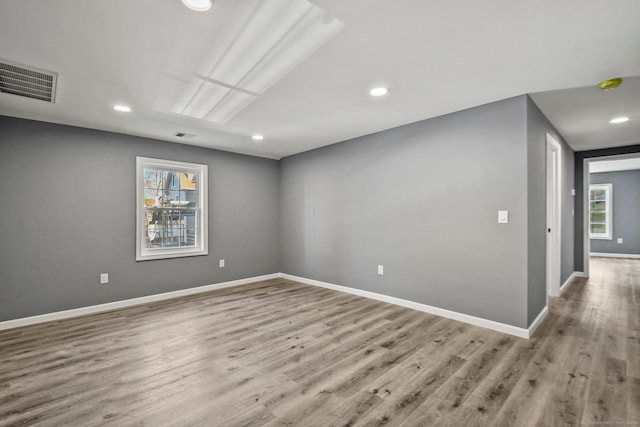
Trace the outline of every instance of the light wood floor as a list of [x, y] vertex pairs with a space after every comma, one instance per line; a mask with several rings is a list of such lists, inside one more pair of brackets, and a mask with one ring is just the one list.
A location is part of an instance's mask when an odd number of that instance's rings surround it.
[[563, 297], [553, 300], [548, 317], [530, 341], [379, 302], [280, 279], [96, 315], [0, 332], [0, 425], [227, 426], [499, 426], [625, 425], [640, 425], [640, 260], [592, 259], [592, 279], [575, 283]]

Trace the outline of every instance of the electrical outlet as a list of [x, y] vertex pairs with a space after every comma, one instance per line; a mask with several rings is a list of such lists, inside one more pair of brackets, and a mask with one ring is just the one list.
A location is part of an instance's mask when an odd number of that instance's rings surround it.
[[623, 242], [623, 238], [617, 238], [617, 244], [622, 244]]
[[108, 284], [109, 282], [109, 277], [108, 273], [101, 273], [100, 276], [100, 284]]
[[377, 271], [378, 275], [383, 275], [384, 273], [384, 269], [383, 265], [378, 265], [377, 267]]
[[224, 268], [225, 266], [225, 261], [224, 259], [220, 259], [219, 262], [219, 268]]

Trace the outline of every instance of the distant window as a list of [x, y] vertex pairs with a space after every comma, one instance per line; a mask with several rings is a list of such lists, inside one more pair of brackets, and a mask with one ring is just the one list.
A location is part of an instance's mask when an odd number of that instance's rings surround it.
[[136, 237], [136, 261], [203, 255], [208, 254], [207, 229], [207, 166], [203, 165], [149, 158], [137, 157], [136, 202]]
[[589, 237], [593, 239], [612, 239], [612, 213], [611, 208], [612, 184], [595, 184], [589, 186]]

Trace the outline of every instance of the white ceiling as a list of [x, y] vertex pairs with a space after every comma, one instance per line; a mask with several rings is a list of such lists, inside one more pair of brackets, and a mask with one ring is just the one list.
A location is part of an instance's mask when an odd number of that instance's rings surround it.
[[589, 173], [597, 173], [618, 171], [635, 170], [640, 169], [640, 157], [632, 157], [634, 158], [629, 158], [617, 160], [593, 161], [589, 161]]
[[[531, 97], [565, 139], [575, 150], [580, 151], [609, 147], [640, 144], [640, 77], [624, 78], [622, 85], [616, 89], [603, 91], [594, 85], [532, 94]], [[609, 124], [610, 119], [623, 116], [631, 118], [628, 122], [617, 124]]]
[[[57, 72], [59, 76], [55, 105], [0, 93], [0, 114], [131, 134], [268, 157], [277, 158], [416, 121], [523, 94], [536, 93], [534, 100], [576, 150], [640, 143], [638, 78], [630, 78], [618, 89], [604, 95], [592, 86], [605, 78], [640, 76], [640, 2], [636, 0], [494, 0], [406, 1], [353, 0], [217, 0], [207, 13], [189, 11], [179, 0], [111, 0], [107, 1], [47, 0], [1, 0], [0, 5], [0, 58]], [[279, 69], [264, 69], [277, 75], [234, 105], [242, 107], [225, 123], [188, 116], [179, 106], [195, 85], [213, 79], [246, 92], [248, 86], [227, 75], [211, 77], [212, 65], [242, 37], [257, 49], [275, 35], [260, 32], [273, 29], [268, 23], [285, 18], [297, 8], [317, 8], [327, 14], [319, 22], [336, 26], [316, 38], [292, 33], [280, 35], [304, 47], [297, 56], [287, 52]], [[616, 130], [607, 121], [619, 111], [628, 113], [632, 120]], [[378, 85], [387, 85], [391, 92], [384, 98], [370, 98], [367, 90]], [[111, 110], [114, 103], [126, 103], [134, 109], [128, 115]], [[192, 140], [181, 140], [173, 136], [177, 131], [197, 134]], [[237, 58], [260, 56], [260, 51], [237, 51]], [[263, 133], [265, 140], [258, 142], [251, 140], [252, 133]], [[267, 4], [271, 11], [275, 15], [262, 15]]]

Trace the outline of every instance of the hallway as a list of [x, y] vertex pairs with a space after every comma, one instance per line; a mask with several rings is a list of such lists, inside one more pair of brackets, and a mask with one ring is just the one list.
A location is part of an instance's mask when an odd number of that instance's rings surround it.
[[550, 411], [545, 411], [550, 419], [542, 425], [561, 425], [556, 422], [560, 418], [573, 426], [572, 419], [582, 420], [581, 425], [613, 424], [619, 422], [625, 425], [640, 425], [640, 260], [630, 259], [591, 257], [590, 280], [577, 279], [562, 297], [552, 299], [548, 317], [533, 338], [542, 342], [544, 358], [551, 363], [548, 375], [554, 379], [547, 400]]

